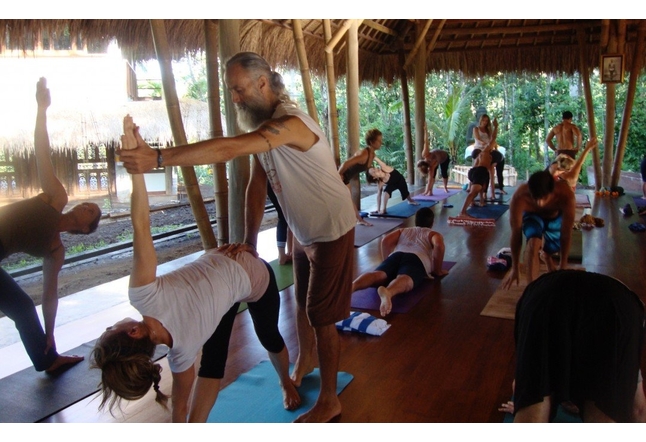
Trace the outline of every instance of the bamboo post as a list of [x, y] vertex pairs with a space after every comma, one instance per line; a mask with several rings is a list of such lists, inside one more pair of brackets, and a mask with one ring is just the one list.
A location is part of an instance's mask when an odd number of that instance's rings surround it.
[[[204, 21], [205, 39], [206, 70], [207, 78], [207, 99], [209, 111], [210, 133], [210, 137], [223, 137], [223, 132], [220, 111], [219, 78], [218, 47], [218, 43], [217, 26], [214, 20], [208, 19]], [[217, 240], [219, 245], [223, 245], [229, 242], [228, 201], [228, 185], [226, 173], [226, 162], [212, 164], [213, 172], [215, 205], [216, 213]]]
[[[415, 110], [415, 157], [420, 159], [423, 148], [425, 115], [425, 97], [426, 55], [426, 51], [418, 51], [414, 66]], [[415, 181], [417, 185], [422, 185], [422, 177], [417, 175]], [[423, 29], [418, 22], [416, 28], [416, 32], [421, 33]]]
[[[183, 145], [188, 143], [184, 129], [176, 90], [171, 57], [163, 19], [151, 19], [150, 22], [154, 45], [161, 72], [163, 90], [171, 128], [176, 145]], [[193, 167], [181, 167], [189, 200], [198, 228], [204, 249], [216, 248], [217, 244], [202, 197]]]
[[633, 104], [637, 85], [637, 81], [643, 65], [643, 56], [645, 48], [644, 39], [646, 28], [646, 23], [641, 20], [638, 31], [633, 58], [633, 63], [631, 68], [626, 100], [620, 129], [618, 139], [617, 151], [615, 156], [613, 169], [610, 183], [612, 187], [616, 187], [619, 182], [629, 128]]
[[317, 124], [319, 123], [313, 92], [311, 81], [310, 71], [305, 47], [303, 34], [300, 19], [293, 19], [292, 22], [295, 45], [301, 73], [302, 80], [308, 113]]
[[[347, 154], [348, 158], [360, 150], [359, 142], [360, 138], [359, 127], [359, 77], [358, 54], [358, 24], [353, 20], [347, 32], [347, 64], [348, 68], [347, 75], [347, 94], [348, 116], [348, 139]], [[360, 209], [360, 190], [359, 181], [356, 177], [351, 180], [351, 188], [352, 198], [357, 209]]]
[[[244, 241], [245, 203], [245, 194], [250, 175], [250, 156], [242, 156], [229, 161], [230, 180], [229, 185], [229, 241], [234, 242], [240, 242]], [[240, 51], [239, 20], [235, 19], [219, 20], [219, 33], [220, 59], [225, 61]], [[227, 132], [228, 137], [241, 133], [237, 126], [235, 110], [230, 94], [225, 94], [224, 100]]]
[[402, 91], [402, 98], [404, 118], [404, 134], [405, 150], [407, 162], [407, 180], [408, 184], [414, 184], [415, 180], [415, 157], [413, 153], [413, 146], [411, 134], [410, 100], [407, 75], [406, 70], [403, 68], [405, 55], [402, 47], [399, 51], [400, 71], [400, 79]]
[[[331, 140], [331, 146], [337, 168], [340, 164], [340, 153], [339, 140], [338, 119], [336, 101], [336, 85], [334, 65], [334, 56], [332, 52], [325, 52], [326, 62], [326, 71], [328, 95], [328, 115]], [[332, 37], [330, 19], [324, 19], [323, 22], [325, 43], [327, 44]]]
[[341, 26], [336, 33], [325, 46], [325, 52], [330, 53], [332, 52], [341, 39], [352, 25], [356, 25], [357, 29], [360, 24], [362, 23], [363, 19], [347, 19]]
[[[577, 35], [579, 48], [579, 69], [583, 85], [585, 100], [589, 137], [592, 139], [597, 137], [596, 127], [594, 115], [594, 109], [591, 88], [589, 70], [585, 61], [585, 31], [580, 27], [577, 31]], [[592, 152], [595, 182], [595, 186], [596, 190], [599, 190], [601, 186], [601, 169], [599, 149], [597, 148]]]
[[[614, 129], [616, 105], [616, 89], [614, 83], [606, 83], [606, 109], [604, 137], [604, 152], [602, 170], [602, 185], [605, 187], [610, 187], [611, 174], [611, 170], [613, 163], [614, 137]], [[616, 28], [613, 21], [611, 21], [609, 27], [609, 34], [608, 45], [606, 48], [607, 53], [613, 53], [617, 51]]]

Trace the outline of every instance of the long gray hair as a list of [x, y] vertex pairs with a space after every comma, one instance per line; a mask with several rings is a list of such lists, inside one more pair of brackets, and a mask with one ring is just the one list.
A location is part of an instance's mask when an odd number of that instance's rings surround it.
[[266, 60], [256, 53], [252, 52], [239, 52], [228, 60], [227, 59], [226, 66], [227, 69], [233, 65], [237, 64], [250, 73], [253, 79], [256, 80], [263, 75], [268, 79], [272, 92], [276, 95], [281, 102], [296, 104], [290, 98], [287, 92], [281, 75], [277, 72], [273, 71]]

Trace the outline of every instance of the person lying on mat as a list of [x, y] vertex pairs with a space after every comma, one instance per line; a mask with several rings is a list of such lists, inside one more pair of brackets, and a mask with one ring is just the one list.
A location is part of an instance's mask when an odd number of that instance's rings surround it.
[[[373, 162], [376, 158], [376, 151], [381, 148], [383, 141], [383, 135], [378, 129], [374, 128], [365, 133], [365, 140], [367, 147], [357, 152], [341, 164], [338, 170], [338, 172], [345, 185], [350, 186], [350, 180], [358, 176], [362, 172], [367, 171], [373, 164]], [[358, 224], [371, 225], [360, 216], [359, 212], [355, 207]]]
[[537, 276], [539, 269], [539, 254], [545, 261], [549, 272], [556, 269], [551, 255], [560, 252], [560, 259], [558, 269], [566, 269], [571, 243], [571, 234], [574, 222], [576, 203], [575, 195], [568, 183], [561, 180], [555, 181], [548, 170], [537, 172], [531, 175], [527, 183], [521, 184], [513, 195], [510, 204], [512, 267], [502, 284], [503, 288], [509, 288], [513, 282], [519, 283], [520, 251], [522, 247], [522, 234], [527, 238], [524, 259], [526, 281], [529, 285]]
[[43, 259], [43, 296], [42, 308], [44, 320], [44, 330], [39, 319], [34, 302], [5, 270], [0, 268], [0, 310], [14, 322], [27, 353], [37, 371], [53, 372], [61, 366], [78, 363], [84, 357], [59, 355], [56, 349], [54, 332], [58, 303], [58, 275], [65, 259], [65, 249], [59, 233], [88, 234], [96, 231], [101, 215], [101, 209], [95, 203], [82, 203], [63, 213], [69, 199], [65, 189], [55, 174], [52, 162], [46, 115], [51, 99], [45, 78], [39, 78], [36, 91], [37, 113], [34, 136], [36, 164], [39, 182], [43, 192], [34, 197], [13, 203], [0, 208], [0, 261], [15, 253], [22, 252]]
[[640, 372], [640, 364], [644, 330], [644, 306], [638, 296], [618, 280], [605, 275], [570, 269], [545, 274], [528, 285], [517, 304], [515, 317], [516, 365], [513, 406], [503, 404], [503, 411], [515, 411], [514, 422], [548, 422], [556, 415], [556, 404], [571, 401], [577, 407], [584, 422], [646, 422], [646, 402]]
[[[216, 250], [208, 250], [196, 260], [170, 273], [156, 278], [157, 260], [150, 229], [148, 198], [143, 174], [133, 174], [132, 181], [131, 215], [133, 226], [133, 268], [129, 284], [129, 298], [131, 303], [143, 316], [142, 321], [126, 318], [107, 328], [97, 341], [92, 353], [93, 367], [101, 369], [102, 408], [108, 403], [111, 411], [122, 399], [133, 400], [143, 397], [151, 387], [155, 390], [157, 402], [165, 406], [168, 397], [159, 389], [161, 366], [150, 359], [157, 344], [166, 344], [169, 348], [168, 359], [173, 378], [172, 397], [172, 422], [205, 422], [219, 392], [227, 357], [229, 339], [238, 305], [247, 301], [256, 332], [278, 374], [285, 408], [291, 410], [300, 406], [301, 400], [289, 375], [289, 354], [278, 328], [280, 298], [273, 272], [267, 263], [247, 252], [241, 252], [231, 258]], [[202, 347], [201, 364], [196, 382], [194, 363]], [[124, 132], [132, 135], [132, 126], [124, 122]], [[131, 144], [124, 135], [122, 150]], [[195, 382], [195, 390], [190, 408], [188, 402]]]
[[378, 294], [381, 300], [380, 307], [380, 312], [382, 316], [388, 315], [392, 308], [392, 297], [411, 291], [432, 275], [441, 276], [448, 274], [442, 267], [445, 249], [443, 237], [440, 233], [431, 230], [434, 220], [434, 213], [430, 207], [422, 207], [415, 213], [415, 227], [403, 228], [392, 232], [383, 237], [380, 249], [383, 262], [373, 271], [362, 274], [353, 281], [352, 292], [370, 287], [378, 287]]
[[427, 184], [425, 190], [422, 195], [428, 196], [432, 196], [438, 168], [439, 167], [443, 180], [445, 192], [448, 192], [448, 184], [450, 157], [447, 151], [439, 149], [430, 150], [429, 134], [425, 123], [424, 130], [424, 144], [422, 154], [422, 159], [419, 160], [416, 165], [422, 176], [428, 176]]
[[597, 138], [588, 140], [583, 151], [576, 160], [572, 159], [568, 154], [559, 154], [556, 158], [554, 162], [552, 162], [548, 168], [549, 172], [553, 175], [554, 179], [566, 181], [574, 191], [575, 190], [584, 161], [590, 151], [598, 146]]
[[[483, 207], [485, 205], [486, 191], [490, 181], [490, 175], [489, 171], [491, 167], [492, 161], [491, 151], [496, 145], [496, 138], [498, 127], [497, 119], [493, 119], [493, 124], [494, 128], [493, 137], [490, 143], [483, 148], [485, 149], [475, 148], [472, 152], [472, 157], [474, 160], [473, 166], [468, 172], [468, 178], [470, 182], [469, 191], [463, 205], [458, 217], [468, 219], [476, 219], [468, 214], [467, 210], [474, 201], [476, 196], [480, 195], [480, 206]], [[485, 114], [483, 117], [489, 118]]]
[[387, 205], [389, 198], [391, 198], [394, 190], [399, 190], [402, 199], [413, 205], [418, 205], [420, 204], [412, 199], [405, 179], [401, 173], [391, 166], [384, 163], [380, 159], [375, 157], [375, 161], [379, 164], [378, 168], [371, 167], [366, 172], [366, 179], [369, 184], [378, 184], [377, 201], [377, 209], [376, 213], [381, 214], [385, 214], [387, 210]]

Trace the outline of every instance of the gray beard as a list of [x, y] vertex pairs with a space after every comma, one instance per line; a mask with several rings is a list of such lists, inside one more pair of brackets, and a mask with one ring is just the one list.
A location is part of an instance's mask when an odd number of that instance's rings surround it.
[[247, 105], [243, 104], [236, 104], [235, 108], [238, 126], [245, 131], [253, 131], [260, 127], [263, 123], [271, 118], [273, 114], [273, 109], [257, 107], [253, 109]]

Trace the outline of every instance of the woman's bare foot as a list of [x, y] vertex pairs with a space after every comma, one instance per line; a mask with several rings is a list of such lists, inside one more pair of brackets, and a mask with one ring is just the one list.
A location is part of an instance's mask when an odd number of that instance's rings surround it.
[[72, 365], [76, 364], [85, 358], [82, 356], [73, 355], [69, 356], [59, 355], [50, 367], [46, 369], [46, 373], [51, 373], [55, 371], [61, 367], [65, 365]]
[[342, 408], [337, 396], [336, 395], [328, 401], [323, 400], [319, 397], [313, 408], [298, 417], [294, 422], [297, 423], [324, 423], [328, 422], [337, 416], [341, 414]]
[[420, 204], [416, 201], [409, 199], [407, 200], [408, 204], [415, 206], [419, 205]]
[[393, 295], [391, 293], [386, 287], [380, 286], [377, 290], [379, 296], [381, 300], [380, 309], [381, 316], [384, 317], [390, 313], [392, 309], [392, 304], [391, 299]]
[[366, 220], [362, 218], [357, 220], [357, 224], [363, 225], [369, 227], [373, 226], [374, 225], [367, 221], [364, 221]]
[[294, 410], [301, 406], [301, 399], [299, 394], [291, 378], [290, 381], [287, 385], [281, 384], [282, 393], [283, 397], [283, 405], [286, 410]]

